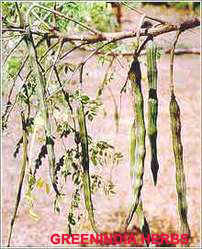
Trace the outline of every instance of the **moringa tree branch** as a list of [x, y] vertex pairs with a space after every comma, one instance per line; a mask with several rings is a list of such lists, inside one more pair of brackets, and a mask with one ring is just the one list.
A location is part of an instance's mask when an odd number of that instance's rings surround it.
[[[138, 30], [136, 29], [130, 31], [114, 32], [102, 32], [98, 34], [91, 34], [73, 35], [69, 35], [61, 32], [54, 29], [55, 30], [49, 30], [49, 32], [48, 33], [44, 32], [43, 36], [44, 35], [48, 36], [50, 38], [54, 38], [63, 39], [64, 42], [73, 41], [85, 41], [91, 43], [95, 43], [103, 41], [108, 41], [113, 42], [129, 38], [133, 38], [136, 37], [137, 33]], [[178, 31], [179, 30], [183, 31], [194, 28], [200, 26], [200, 21], [199, 19], [195, 17], [185, 21], [178, 25], [176, 24], [168, 24], [170, 23], [163, 24], [147, 29], [140, 29], [140, 36], [153, 36], [153, 37], [157, 36], [174, 31]], [[13, 32], [26, 32], [26, 30], [25, 29], [17, 28], [17, 27], [13, 29], [11, 28], [7, 28], [1, 30], [4, 32], [8, 31]], [[37, 33], [34, 29], [30, 32], [34, 34], [42, 35], [42, 33], [41, 32]]]
[[[74, 35], [70, 36], [60, 32], [53, 30], [50, 36], [50, 38], [61, 38], [65, 40], [63, 41], [72, 41], [70, 40], [79, 41], [86, 41], [94, 43], [101, 41], [111, 41], [111, 42], [120, 40], [130, 38], [136, 37], [138, 29], [134, 29], [136, 30], [118, 32], [108, 33], [104, 32], [97, 35]], [[195, 27], [200, 26], [200, 22], [198, 18], [193, 18], [184, 22], [179, 25], [171, 24], [164, 24], [149, 28], [150, 29], [140, 29], [140, 36], [157, 36], [162, 34], [180, 30], [184, 31]]]

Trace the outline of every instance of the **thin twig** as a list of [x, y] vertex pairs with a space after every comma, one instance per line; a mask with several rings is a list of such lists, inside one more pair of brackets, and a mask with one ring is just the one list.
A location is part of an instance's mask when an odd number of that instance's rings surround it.
[[40, 8], [48, 11], [67, 20], [71, 21], [77, 24], [86, 29], [95, 34], [99, 34], [100, 32], [86, 25], [85, 25], [78, 21], [67, 16], [62, 14], [59, 12], [55, 10], [53, 10], [44, 6], [38, 5], [39, 4], [35, 4], [31, 6], [27, 13], [26, 19], [28, 24], [29, 24], [29, 15], [32, 9], [36, 8]]
[[29, 72], [20, 86], [18, 91], [17, 92], [16, 96], [15, 94], [15, 98], [12, 105], [11, 102], [7, 102], [6, 110], [5, 111], [3, 115], [2, 116], [2, 122], [6, 125], [8, 122], [9, 116], [10, 118], [11, 113], [13, 110], [15, 106], [15, 104], [16, 104], [20, 93], [24, 85], [27, 81], [30, 75], [31, 75], [31, 71], [29, 71]]
[[100, 50], [104, 47], [108, 45], [113, 42], [115, 41], [113, 40], [111, 40], [107, 42], [98, 47], [98, 48], [85, 58], [81, 64], [84, 66], [87, 62], [89, 60]]
[[17, 35], [11, 36], [13, 35], [7, 36], [2, 36], [2, 39], [11, 39], [12, 38], [13, 39], [17, 37], [22, 37], [26, 34], [24, 33], [22, 33]]
[[148, 37], [144, 40], [139, 48], [136, 53], [136, 57], [138, 57], [141, 53], [141, 52], [144, 48], [146, 44], [149, 40], [153, 39], [153, 37], [151, 36], [146, 36]]
[[[200, 48], [176, 48], [174, 54], [175, 52], [175, 55], [189, 54], [193, 54], [200, 55]], [[106, 53], [101, 51], [99, 51], [95, 54], [98, 55], [105, 55], [115, 57], [123, 56], [126, 57], [134, 56], [134, 52], [116, 52], [114, 51]], [[90, 49], [82, 48], [79, 50], [89, 52], [95, 51], [95, 49]], [[171, 49], [169, 48], [161, 51], [166, 54], [170, 54]], [[138, 56], [142, 56], [146, 54], [146, 50], [140, 49], [141, 51]], [[119, 64], [121, 65], [122, 63], [120, 62]], [[142, 43], [141, 47], [143, 45]], [[145, 44], [144, 45], [145, 47]], [[123, 65], [122, 66], [123, 68]]]
[[48, 100], [54, 96], [56, 94], [62, 90], [65, 85], [66, 84], [71, 81], [71, 80], [74, 76], [75, 74], [79, 69], [81, 65], [79, 64], [75, 69], [70, 76], [65, 82], [65, 83], [60, 86], [62, 87], [60, 87], [54, 91], [48, 96], [47, 97], [46, 99]]
[[13, 52], [21, 43], [23, 41], [24, 37], [21, 37], [20, 39], [15, 45], [9, 52], [4, 61], [2, 66], [4, 66], [6, 62], [9, 57]]
[[[89, 44], [89, 42], [86, 42], [82, 43], [74, 47], [63, 54], [56, 62], [55, 64], [56, 66], [58, 60], [58, 63], [60, 61], [64, 58], [69, 54], [75, 50], [85, 45]], [[52, 65], [50, 66], [46, 69], [46, 74], [52, 67]]]
[[[84, 66], [87, 62], [89, 60], [101, 49], [105, 46], [111, 43], [113, 41], [109, 41], [109, 42], [103, 44], [94, 51], [83, 60], [76, 68], [73, 72], [72, 74], [67, 81], [68, 82], [70, 81], [76, 72], [80, 69], [80, 87], [82, 87], [82, 83], [83, 79], [82, 81], [83, 70]], [[47, 100], [53, 96], [54, 95], [58, 93], [62, 88], [63, 86], [64, 88], [64, 84], [58, 89], [57, 89], [51, 94], [47, 97]]]
[[109, 72], [109, 71], [111, 68], [113, 64], [115, 57], [113, 57], [110, 62], [106, 70], [103, 81], [102, 81], [100, 86], [98, 87], [97, 96], [96, 96], [98, 99], [99, 95], [100, 97], [104, 89], [104, 87], [106, 84]]
[[[19, 36], [23, 35], [27, 33], [26, 29], [18, 27], [13, 27], [15, 28], [10, 27], [8, 28], [4, 28], [2, 29], [2, 33], [7, 32], [17, 32], [21, 33]], [[48, 35], [50, 33], [48, 32], [42, 32], [38, 30], [36, 31], [37, 30], [32, 30], [31, 33], [32, 34], [40, 36]], [[10, 36], [8, 37], [12, 37], [14, 36]], [[4, 38], [3, 36], [2, 38]]]
[[136, 48], [134, 54], [134, 56], [138, 57], [137, 52], [139, 48], [140, 34], [141, 27], [145, 17], [145, 14], [143, 14], [140, 19], [139, 24], [137, 30], [136, 36], [137, 40]]
[[46, 87], [47, 89], [50, 82], [52, 74], [52, 73], [57, 62], [61, 51], [63, 46], [63, 42], [61, 39], [59, 46], [59, 47], [56, 54], [55, 58], [51, 66], [51, 72], [50, 70], [49, 76], [46, 83], [47, 84]]
[[74, 47], [68, 51], [63, 54], [59, 59], [60, 60], [61, 60], [67, 56], [69, 54], [75, 50], [85, 45], [89, 44], [89, 42], [84, 42]]
[[40, 62], [44, 62], [43, 61], [46, 57], [47, 54], [56, 46], [58, 46], [56, 45], [60, 42], [58, 40], [57, 42], [51, 45], [42, 56], [40, 59]]
[[[15, 75], [13, 83], [8, 94], [7, 103], [6, 108], [2, 116], [2, 119], [5, 124], [7, 124], [10, 114], [12, 110], [13, 109], [17, 99], [17, 98], [16, 96], [13, 106], [11, 103], [11, 98], [13, 91], [14, 87], [15, 87], [18, 76], [20, 76], [20, 73], [24, 67], [28, 59], [28, 55], [23, 62], [16, 75]], [[22, 85], [21, 83], [20, 91], [24, 83], [24, 80]], [[27, 80], [27, 77], [26, 78]], [[16, 95], [17, 97], [17, 94]]]
[[[70, 110], [73, 123], [75, 132], [76, 132], [76, 122], [73, 114], [74, 111], [69, 99], [69, 93], [65, 91], [62, 85], [62, 83], [60, 79], [59, 74], [57, 70], [56, 63], [53, 65], [53, 69], [54, 71], [59, 84], [65, 100], [67, 103]], [[59, 49], [58, 56], [59, 58], [59, 53], [60, 51]], [[63, 143], [63, 144], [65, 148], [64, 140]], [[61, 49], [62, 47], [62, 42], [61, 44]]]
[[[158, 22], [162, 24], [165, 24], [168, 23], [158, 18], [149, 16], [145, 14], [145, 18]], [[134, 11], [139, 14], [142, 15], [144, 14], [142, 11], [138, 10], [135, 8], [129, 5], [124, 2], [122, 2], [122, 4]]]
[[174, 58], [174, 53], [177, 42], [182, 31], [180, 30], [179, 30], [176, 35], [176, 37], [173, 44], [170, 54], [170, 87], [171, 97], [174, 93], [174, 89], [173, 74]]
[[16, 81], [18, 77], [19, 75], [20, 77], [20, 74], [26, 63], [29, 57], [30, 56], [26, 56], [26, 57], [23, 62], [16, 75], [13, 83], [9, 93], [8, 95], [8, 99], [7, 102], [10, 102], [12, 93], [16, 83]]
[[[54, 27], [58, 26], [57, 25], [57, 17], [55, 13], [54, 13], [53, 17]], [[54, 5], [54, 11], [58, 10], [57, 9], [57, 2], [55, 2]]]
[[45, 26], [46, 26], [46, 27], [49, 31], [51, 28], [48, 24], [48, 23], [42, 20], [38, 15], [38, 14], [33, 11], [32, 10], [32, 14], [40, 21], [40, 24], [38, 24], [38, 27], [41, 23]]

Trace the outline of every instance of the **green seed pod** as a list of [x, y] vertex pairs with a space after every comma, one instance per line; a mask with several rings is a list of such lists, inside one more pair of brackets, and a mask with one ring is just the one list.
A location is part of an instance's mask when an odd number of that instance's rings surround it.
[[178, 211], [180, 219], [181, 227], [181, 234], [188, 234], [190, 238], [190, 231], [187, 218], [187, 210], [186, 189], [186, 184], [184, 171], [183, 164], [183, 148], [181, 140], [181, 128], [180, 113], [180, 109], [178, 104], [175, 98], [175, 95], [172, 93], [169, 110], [170, 108], [170, 118], [172, 137], [172, 143], [175, 161], [176, 169], [176, 187], [178, 199], [177, 198], [177, 203]]
[[82, 155], [82, 159], [81, 163], [83, 168], [83, 182], [84, 196], [86, 209], [88, 213], [89, 219], [92, 227], [95, 233], [98, 233], [95, 222], [93, 209], [93, 205], [91, 195], [91, 187], [89, 171], [89, 158], [88, 143], [88, 139], [87, 130], [83, 106], [81, 103], [81, 106], [77, 109], [77, 113], [79, 126], [80, 136], [80, 140]]
[[158, 109], [157, 88], [157, 72], [156, 57], [157, 49], [156, 44], [152, 41], [150, 40], [147, 45], [147, 70], [148, 86], [149, 90], [148, 107], [148, 124], [147, 131], [150, 143], [151, 153], [151, 167], [154, 183], [155, 186], [157, 182], [157, 178], [159, 167], [157, 156], [157, 123]]
[[46, 95], [45, 86], [46, 88], [46, 81], [44, 76], [42, 73], [38, 59], [36, 48], [34, 44], [33, 38], [31, 32], [29, 32], [29, 34], [25, 36], [25, 42], [26, 42], [29, 54], [30, 64], [33, 68], [33, 72], [35, 73], [36, 77], [37, 84], [36, 91], [39, 103], [39, 110], [44, 121], [44, 124], [45, 132], [47, 149], [49, 166], [49, 172], [52, 184], [54, 190], [59, 197], [60, 193], [57, 186], [57, 181], [55, 171], [55, 165], [56, 167], [55, 161], [54, 142], [52, 136], [52, 132], [47, 103], [45, 99]]
[[[150, 235], [150, 230], [149, 225], [145, 216], [144, 213], [143, 209], [143, 205], [141, 197], [140, 198], [139, 204], [136, 210], [136, 212], [138, 219], [141, 231], [145, 238], [146, 237], [149, 235]], [[148, 246], [149, 246], [150, 242], [149, 244], [146, 240], [145, 245]]]
[[10, 247], [10, 243], [12, 234], [13, 228], [17, 214], [18, 208], [20, 203], [21, 197], [22, 188], [24, 180], [25, 173], [27, 164], [28, 152], [27, 154], [28, 140], [28, 131], [27, 133], [25, 118], [23, 113], [21, 113], [22, 121], [23, 134], [22, 139], [22, 152], [21, 169], [19, 179], [19, 183], [17, 191], [16, 201], [13, 215], [11, 220], [10, 227], [9, 236], [7, 246]]
[[135, 121], [134, 121], [131, 128], [130, 133], [130, 145], [129, 149], [130, 161], [130, 175], [131, 179], [133, 178], [133, 174], [135, 162], [135, 152], [136, 142], [135, 135], [136, 137], [135, 130]]
[[135, 141], [133, 141], [131, 148], [135, 147], [135, 159], [133, 155], [131, 158], [131, 164], [135, 163], [134, 164], [134, 169], [132, 175], [133, 175], [132, 179], [133, 199], [133, 203], [126, 221], [126, 230], [139, 204], [140, 200], [141, 191], [143, 183], [144, 166], [145, 154], [146, 153], [145, 146], [145, 137], [146, 129], [145, 131], [144, 113], [143, 98], [141, 88], [141, 73], [139, 61], [135, 59], [132, 64], [129, 73], [129, 78], [131, 81], [134, 98], [134, 111], [135, 127], [132, 128], [132, 131], [136, 133], [130, 137], [135, 137]]
[[[130, 176], [132, 180], [133, 178], [134, 169], [135, 161], [135, 154], [136, 140], [136, 136], [135, 121], [134, 121], [131, 128], [130, 137]], [[145, 237], [147, 237], [150, 232], [149, 226], [146, 218], [144, 214], [143, 207], [143, 205], [141, 197], [140, 198], [139, 204], [136, 210], [136, 212], [139, 222], [140, 228]], [[145, 246], [146, 245], [147, 246], [150, 244], [146, 242]]]

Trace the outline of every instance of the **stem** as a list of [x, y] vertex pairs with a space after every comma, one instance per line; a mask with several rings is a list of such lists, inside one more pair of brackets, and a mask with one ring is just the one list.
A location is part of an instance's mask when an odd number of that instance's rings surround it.
[[[49, 33], [45, 32], [37, 31], [31, 30], [31, 33], [37, 35], [42, 36], [47, 35], [51, 38], [59, 38], [64, 39], [64, 42], [75, 41], [79, 41], [92, 43], [96, 43], [102, 41], [109, 41], [114, 42], [125, 39], [130, 38], [136, 37], [137, 34], [136, 29], [134, 30], [118, 32], [111, 33], [101, 32], [97, 34], [91, 34], [71, 35], [60, 32], [56, 30], [50, 30]], [[171, 32], [180, 30], [182, 31], [194, 28], [200, 26], [200, 20], [197, 18], [193, 18], [189, 20], [184, 22], [179, 25], [177, 25], [166, 23], [165, 24], [149, 28], [150, 29], [144, 28], [143, 27], [140, 31], [140, 36], [159, 36], [159, 35]], [[2, 33], [7, 31], [12, 32], [26, 32], [26, 30], [21, 28], [10, 28], [10, 27], [6, 29], [2, 29]]]
[[23, 149], [21, 165], [21, 170], [19, 178], [19, 183], [18, 187], [16, 200], [14, 212], [12, 217], [10, 225], [10, 229], [8, 241], [7, 246], [10, 247], [10, 243], [12, 234], [13, 228], [15, 221], [17, 213], [21, 198], [21, 193], [24, 179], [26, 167], [27, 159], [27, 152], [28, 138], [28, 134], [26, 128], [26, 124], [24, 114], [25, 113], [21, 112], [22, 125], [23, 133]]
[[91, 186], [89, 170], [89, 158], [88, 141], [88, 137], [86, 123], [84, 111], [84, 107], [82, 103], [80, 103], [80, 105], [78, 109], [77, 110], [78, 119], [81, 143], [81, 162], [83, 169], [83, 186], [84, 192], [85, 206], [88, 213], [89, 219], [92, 227], [95, 233], [98, 233], [97, 228], [95, 222], [94, 216], [93, 205], [91, 195]]
[[175, 48], [178, 41], [180, 35], [182, 31], [180, 30], [179, 30], [176, 35], [176, 37], [173, 44], [170, 54], [170, 91], [172, 96], [174, 93], [174, 87], [173, 78], [174, 78], [173, 74], [174, 60]]
[[180, 35], [184, 30], [181, 28], [182, 29], [177, 32], [176, 37], [171, 51], [170, 58], [170, 89], [171, 97], [169, 109], [170, 113], [171, 132], [172, 136], [172, 144], [175, 162], [176, 170], [176, 180], [177, 202], [177, 208], [180, 220], [180, 230], [181, 234], [185, 234], [188, 235], [188, 239], [192, 238], [191, 237], [191, 233], [188, 222], [187, 216], [188, 210], [188, 206], [186, 196], [186, 182], [184, 170], [183, 155], [183, 147], [181, 139], [181, 127], [180, 112], [180, 108], [177, 102], [174, 91], [173, 75], [174, 57], [174, 53], [177, 42]]
[[9, 57], [13, 52], [20, 44], [23, 40], [24, 38], [25, 37], [21, 37], [20, 39], [16, 44], [10, 51], [6, 57], [4, 61], [2, 66], [4, 66], [6, 62]]
[[56, 193], [57, 196], [61, 195], [57, 187], [55, 172], [55, 161], [54, 142], [52, 136], [51, 126], [49, 116], [48, 108], [47, 103], [45, 98], [46, 90], [45, 92], [46, 83], [45, 79], [42, 73], [41, 68], [38, 61], [37, 56], [36, 47], [35, 49], [33, 38], [30, 32], [29, 33], [26, 38], [27, 47], [29, 52], [30, 58], [30, 63], [34, 69], [35, 74], [36, 72], [37, 85], [37, 89], [36, 87], [39, 103], [39, 111], [40, 111], [44, 121], [45, 131], [47, 150], [48, 154], [49, 170], [51, 180], [53, 188]]
[[[167, 22], [164, 21], [155, 17], [156, 18], [146, 15], [145, 13], [145, 18], [158, 22], [162, 24], [166, 24]], [[138, 10], [135, 8], [129, 5], [124, 2], [122, 4], [134, 11], [139, 14], [142, 15], [144, 14], [142, 11]]]
[[136, 36], [137, 38], [137, 46], [135, 50], [135, 57], [139, 48], [140, 34], [141, 27], [145, 17], [145, 15], [144, 13], [141, 17], [137, 30]]
[[35, 8], [40, 8], [48, 11], [65, 19], [73, 22], [90, 31], [95, 34], [99, 34], [100, 32], [86, 25], [82, 24], [82, 23], [71, 18], [67, 16], [62, 14], [59, 12], [55, 10], [53, 10], [44, 6], [38, 5], [39, 4], [35, 4], [31, 6], [27, 13], [26, 18], [26, 23], [29, 24], [29, 18], [31, 10]]
[[60, 53], [63, 46], [63, 41], [61, 41], [59, 45], [59, 47], [57, 51], [57, 53], [53, 62], [52, 67], [51, 65], [51, 70], [49, 74], [49, 76], [46, 83], [46, 87], [47, 89], [50, 82], [53, 71], [58, 60], [59, 56]]

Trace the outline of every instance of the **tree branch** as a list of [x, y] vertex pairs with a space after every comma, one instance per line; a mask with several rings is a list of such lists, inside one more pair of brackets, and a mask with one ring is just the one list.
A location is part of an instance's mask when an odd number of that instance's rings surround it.
[[[112, 41], [110, 42], [121, 40], [123, 39], [136, 37], [137, 33], [137, 29], [134, 30], [110, 33], [108, 33], [104, 32], [97, 35], [67, 35], [63, 33], [53, 30], [51, 35], [49, 36], [52, 38], [61, 38], [65, 40], [63, 41], [72, 41], [70, 40], [79, 41], [86, 41], [94, 43], [101, 41]], [[162, 34], [180, 30], [184, 31], [195, 27], [200, 26], [200, 22], [198, 18], [193, 18], [184, 22], [179, 25], [169, 24], [164, 24], [154, 27], [152, 27], [148, 29], [140, 29], [140, 36], [147, 36], [149, 35], [154, 37]]]
[[[70, 35], [60, 32], [56, 30], [51, 30], [48, 32], [42, 34], [46, 35], [50, 38], [54, 38], [63, 39], [64, 42], [73, 41], [85, 41], [90, 43], [94, 43], [104, 41], [108, 41], [113, 42], [129, 38], [133, 38], [136, 37], [137, 33], [137, 29], [134, 29], [136, 30], [117, 32], [103, 32], [98, 34], [94, 34]], [[194, 28], [200, 26], [200, 21], [197, 17], [190, 19], [178, 25], [172, 24], [167, 24], [169, 23], [159, 25], [148, 29], [147, 28], [143, 29], [140, 29], [140, 36], [147, 36], [149, 35], [154, 37], [163, 34], [171, 32], [180, 30], [183, 31]], [[26, 32], [26, 30], [25, 29], [17, 28], [11, 29], [13, 28], [6, 29], [2, 29], [3, 32], [7, 31], [16, 32]], [[30, 33], [37, 34], [35, 30]], [[39, 35], [43, 35], [41, 34], [39, 31]]]
[[[176, 48], [174, 52], [175, 55], [192, 54], [196, 55], [200, 55], [200, 48]], [[99, 51], [95, 54], [98, 55], [105, 55], [114, 57], [123, 56], [130, 57], [134, 56], [134, 53], [130, 52], [107, 52], [107, 54], [101, 51]], [[83, 47], [84, 48], [80, 48], [80, 50], [88, 52], [91, 52], [95, 50], [91, 49], [87, 49]], [[163, 52], [166, 54], [170, 54], [171, 48], [163, 50]], [[146, 50], [142, 50], [139, 56], [145, 55], [146, 54]]]

